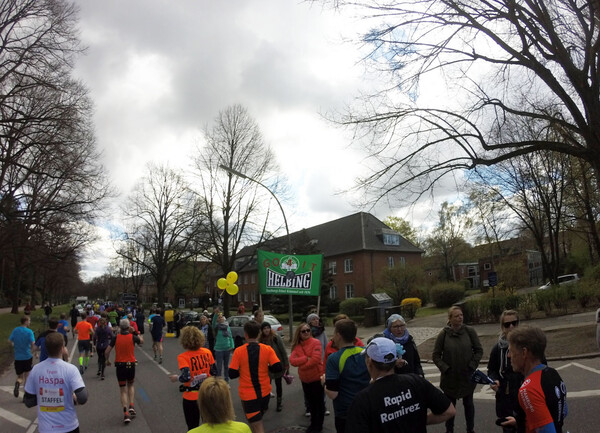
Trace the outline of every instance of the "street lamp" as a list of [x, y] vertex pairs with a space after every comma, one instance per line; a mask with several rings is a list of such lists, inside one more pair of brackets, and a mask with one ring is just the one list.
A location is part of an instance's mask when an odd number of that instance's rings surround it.
[[[226, 166], [220, 163], [219, 167], [230, 174], [256, 183], [266, 189], [270, 193], [277, 203], [282, 213], [285, 225], [287, 236], [288, 250], [288, 254], [292, 253], [291, 243], [291, 239], [288, 225], [286, 216], [283, 208], [280, 202], [275, 194], [265, 185], [259, 181], [244, 174], [232, 168]], [[289, 303], [288, 307], [289, 311], [289, 338], [291, 342], [293, 335], [293, 307], [292, 296], [290, 293], [289, 298]]]

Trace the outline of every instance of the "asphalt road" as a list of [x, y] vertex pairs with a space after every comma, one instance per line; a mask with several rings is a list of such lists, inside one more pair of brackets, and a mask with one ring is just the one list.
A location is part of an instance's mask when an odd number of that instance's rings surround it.
[[[83, 378], [91, 396], [88, 403], [78, 408], [81, 432], [119, 432], [125, 429], [132, 429], [138, 432], [173, 432], [182, 433], [187, 431], [181, 404], [181, 395], [176, 384], [169, 382], [168, 374], [177, 372], [176, 355], [182, 351], [176, 339], [166, 337], [164, 363], [160, 365], [153, 361], [150, 335], [146, 332], [146, 345], [136, 349], [136, 356], [139, 362], [136, 372], [136, 409], [139, 415], [128, 426], [122, 425], [122, 415], [119, 400], [119, 391], [113, 367], [107, 367], [106, 381], [100, 381], [96, 375], [97, 358], [93, 357]], [[600, 358], [555, 362], [551, 365], [558, 370], [567, 384], [569, 411], [565, 430], [574, 433], [598, 433], [600, 423], [600, 413], [598, 403], [600, 399]], [[13, 397], [14, 372], [10, 370], [0, 377], [0, 431], [7, 433], [35, 433], [36, 429], [36, 410], [26, 408], [20, 400]], [[304, 417], [303, 399], [301, 386], [297, 379], [292, 385], [284, 385], [284, 410], [280, 413], [275, 412], [275, 400], [271, 399], [272, 405], [264, 419], [266, 432], [282, 432], [303, 431], [308, 424], [308, 419]], [[501, 432], [494, 424], [495, 417], [493, 395], [488, 387], [478, 386], [475, 397], [476, 413], [476, 432]], [[231, 380], [231, 387], [237, 420], [245, 420], [237, 394], [237, 380]], [[426, 377], [436, 385], [439, 381], [439, 374], [434, 365], [426, 365]], [[455, 431], [465, 431], [464, 417], [460, 401]], [[325, 418], [324, 432], [335, 433], [333, 414]], [[446, 431], [443, 425], [429, 426], [428, 432], [438, 433]], [[71, 338], [69, 344], [70, 353], [74, 352]], [[333, 412], [332, 405], [329, 400], [326, 407]]]

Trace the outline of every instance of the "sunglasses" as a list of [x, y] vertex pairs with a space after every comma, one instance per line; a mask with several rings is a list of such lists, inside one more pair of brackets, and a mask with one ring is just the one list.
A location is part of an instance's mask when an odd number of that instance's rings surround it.
[[299, 332], [303, 333], [309, 333], [312, 331], [309, 329], [304, 329]]
[[515, 327], [519, 325], [519, 320], [513, 320], [515, 321], [505, 322], [504, 321], [503, 326], [508, 329], [511, 325]]

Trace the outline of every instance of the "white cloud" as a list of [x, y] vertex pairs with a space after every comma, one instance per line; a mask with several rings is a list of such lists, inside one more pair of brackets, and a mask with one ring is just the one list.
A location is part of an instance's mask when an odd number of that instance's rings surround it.
[[[357, 46], [341, 43], [341, 38], [355, 35], [367, 23], [296, 0], [231, 1], [219, 2], [188, 0], [169, 1], [163, 0], [105, 0], [101, 2], [79, 2], [81, 38], [88, 50], [76, 65], [76, 74], [89, 88], [96, 107], [95, 120], [98, 145], [103, 153], [103, 161], [114, 184], [125, 197], [144, 172], [145, 165], [151, 161], [167, 162], [177, 167], [188, 168], [193, 151], [202, 140], [202, 128], [211, 123], [219, 111], [235, 103], [245, 106], [260, 126], [266, 140], [275, 151], [280, 167], [289, 180], [292, 198], [284, 203], [291, 230], [297, 230], [352, 213], [358, 196], [338, 194], [352, 187], [355, 179], [364, 169], [363, 156], [355, 149], [348, 147], [352, 137], [321, 118], [321, 113], [339, 110], [362, 90], [377, 86], [376, 78], [365, 75]], [[99, 227], [102, 241], [93, 245], [83, 265], [83, 277], [88, 279], [102, 274], [113, 251], [109, 230]], [[384, 204], [371, 211], [381, 219], [393, 212]], [[120, 225], [119, 215], [108, 214], [104, 226]]]

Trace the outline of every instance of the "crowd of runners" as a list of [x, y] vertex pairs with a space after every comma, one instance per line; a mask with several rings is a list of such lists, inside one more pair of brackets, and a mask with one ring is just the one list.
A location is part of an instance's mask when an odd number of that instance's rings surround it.
[[[82, 313], [73, 304], [70, 327], [65, 315], [46, 317], [48, 329], [35, 338], [30, 328], [30, 317], [25, 315], [10, 336], [15, 352], [15, 398], [24, 384], [24, 402], [28, 407], [38, 406], [39, 432], [77, 433], [79, 429], [74, 404], [88, 401], [83, 379], [94, 355], [98, 357], [96, 377], [103, 381], [113, 353], [124, 425], [135, 419], [135, 345], [143, 345], [146, 326], [151, 336], [154, 361], [163, 363], [163, 337], [165, 329], [178, 337], [183, 350], [177, 357], [179, 373], [170, 375], [171, 382], [179, 383], [184, 418], [189, 432], [264, 432], [263, 415], [268, 410], [270, 399], [276, 397], [276, 412], [283, 411], [283, 378], [290, 383], [289, 366], [296, 366], [304, 395], [305, 415], [311, 419], [306, 433], [322, 432], [327, 399], [332, 400], [336, 432], [426, 432], [426, 424], [445, 422], [447, 433], [453, 433], [457, 401], [462, 400], [468, 433], [474, 433], [475, 413], [473, 394], [476, 383], [488, 383], [497, 394], [497, 425], [486, 430], [500, 429], [505, 433], [537, 432], [560, 433], [567, 411], [565, 386], [557, 372], [545, 365], [545, 335], [537, 328], [519, 327], [518, 312], [509, 309], [502, 314], [500, 336], [490, 355], [487, 376], [476, 369], [484, 353], [475, 330], [464, 324], [461, 307], [452, 307], [448, 314], [448, 324], [438, 335], [432, 357], [441, 374], [440, 390], [425, 379], [417, 348], [402, 316], [395, 313], [388, 318], [385, 329], [364, 342], [357, 338], [357, 325], [345, 315], [335, 316], [333, 338], [327, 338], [322, 320], [313, 312], [296, 328], [289, 357], [281, 337], [272, 331], [261, 310], [256, 310], [244, 327], [245, 344], [235, 349], [231, 330], [219, 308], [215, 307], [212, 314], [203, 313], [197, 326], [180, 326], [178, 312], [153, 309], [146, 320], [143, 309], [88, 305]], [[238, 392], [247, 423], [235, 422], [228, 383], [238, 379]], [[68, 364], [67, 344], [69, 333], [77, 339], [78, 367]], [[41, 360], [33, 367], [33, 354]], [[275, 381], [276, 396], [271, 390]], [[38, 392], [35, 386], [44, 383]]]

